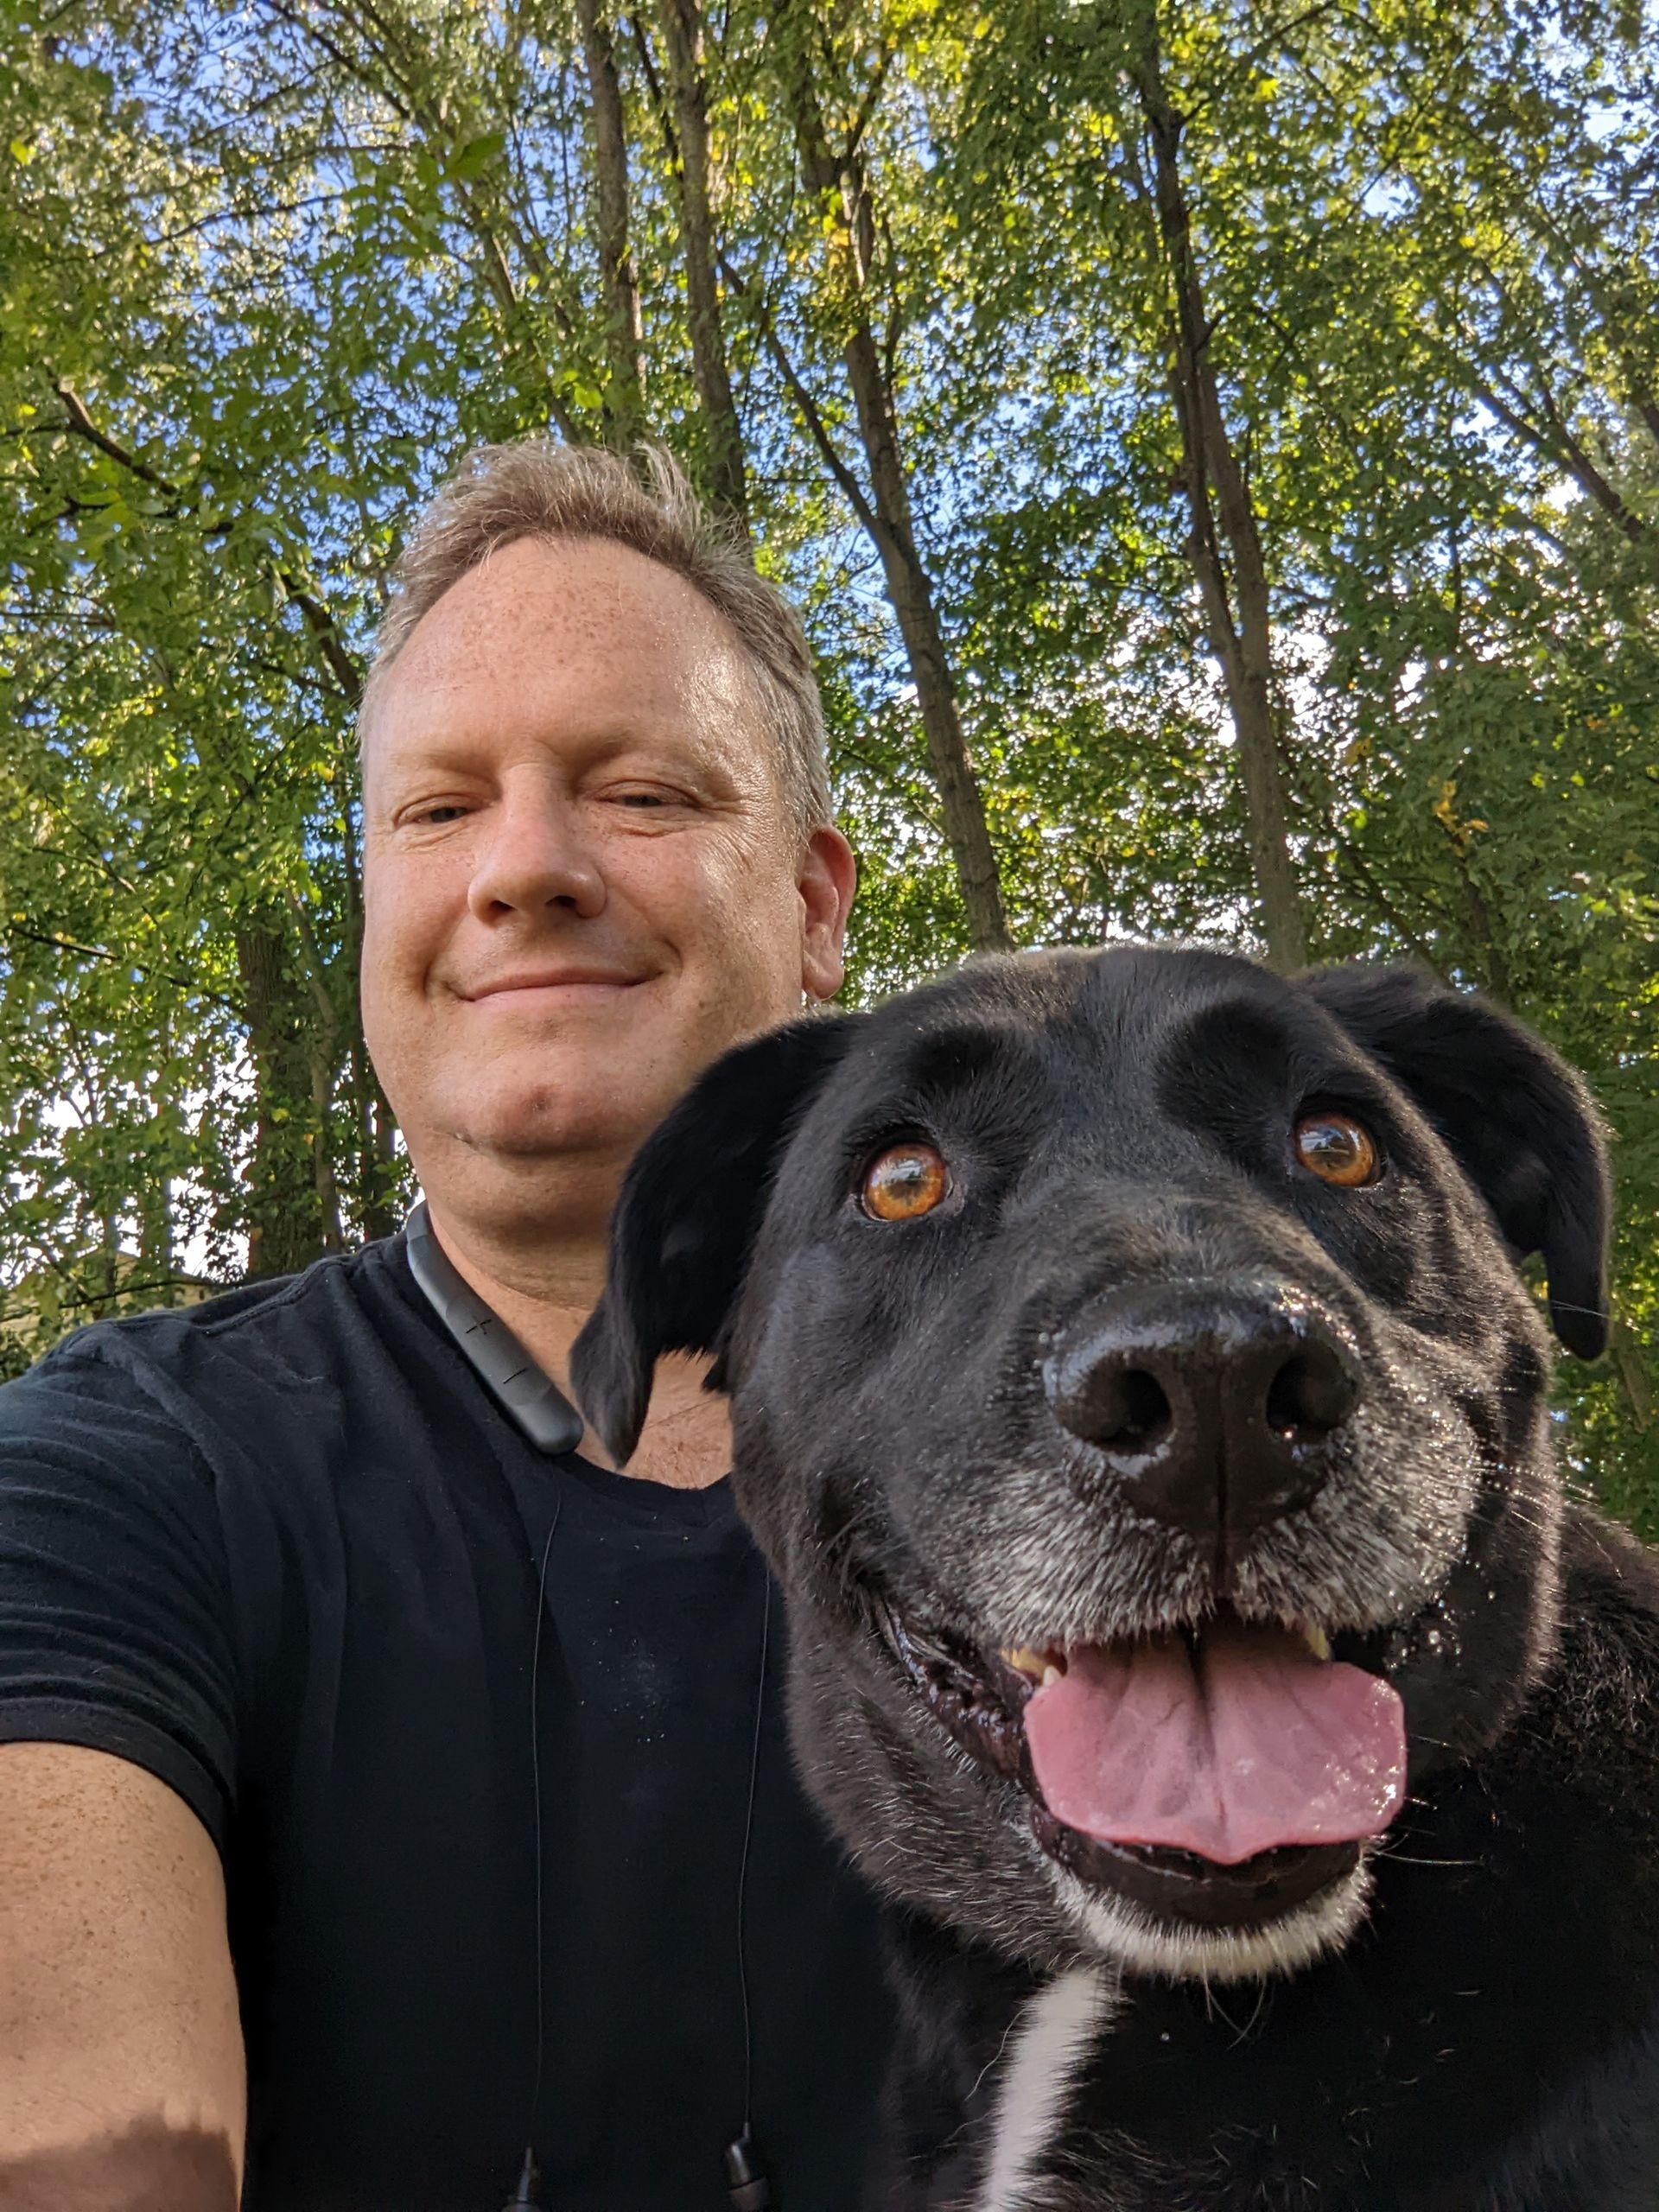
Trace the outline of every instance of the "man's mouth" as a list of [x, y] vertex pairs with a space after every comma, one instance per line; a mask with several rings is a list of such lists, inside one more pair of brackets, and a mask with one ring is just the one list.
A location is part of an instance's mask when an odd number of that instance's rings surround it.
[[1089, 1886], [1116, 1892], [1165, 1919], [1241, 1929], [1262, 1925], [1343, 1879], [1368, 1841], [1385, 1832], [1405, 1801], [1405, 1714], [1397, 1692], [1376, 1673], [1334, 1656], [1324, 1631], [1247, 1623], [1225, 1609], [1195, 1628], [1096, 1644], [1035, 1646], [976, 1654], [958, 1638], [915, 1630], [884, 1607], [885, 1637], [937, 1720], [979, 1764], [1026, 1791], [1033, 1836], [1046, 1853]]
[[597, 967], [573, 967], [520, 970], [479, 982], [459, 995], [476, 1004], [519, 1012], [533, 1012], [563, 1005], [574, 1005], [614, 997], [648, 979], [640, 975]]

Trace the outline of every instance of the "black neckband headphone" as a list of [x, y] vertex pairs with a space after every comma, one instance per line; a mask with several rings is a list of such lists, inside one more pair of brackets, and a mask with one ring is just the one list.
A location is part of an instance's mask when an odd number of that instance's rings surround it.
[[503, 1412], [532, 1445], [547, 1455], [558, 1456], [575, 1449], [583, 1436], [583, 1419], [506, 1326], [465, 1281], [436, 1241], [423, 1198], [413, 1207], [405, 1224], [408, 1263], [412, 1274], [459, 1348]]
[[[545, 1456], [558, 1457], [577, 1449], [584, 1431], [582, 1417], [503, 1322], [467, 1285], [437, 1243], [423, 1198], [414, 1206], [405, 1224], [406, 1255], [412, 1277], [499, 1408], [526, 1440]], [[735, 2212], [766, 2212], [774, 2201], [751, 2128], [752, 2038], [744, 1910], [760, 1754], [770, 1626], [771, 1583], [766, 1585], [747, 1800], [737, 1889], [737, 1966], [744, 2026], [744, 2116], [741, 2129], [723, 2153], [724, 2178]], [[536, 1820], [537, 2062], [531, 2105], [531, 2129], [543, 2085], [544, 2058], [545, 1971], [537, 1690], [548, 1567], [563, 1503], [559, 1494], [543, 1549], [537, 1589], [531, 1681], [531, 1744]], [[501, 2212], [541, 2212], [543, 2171], [531, 2142], [526, 2144], [518, 2179]]]

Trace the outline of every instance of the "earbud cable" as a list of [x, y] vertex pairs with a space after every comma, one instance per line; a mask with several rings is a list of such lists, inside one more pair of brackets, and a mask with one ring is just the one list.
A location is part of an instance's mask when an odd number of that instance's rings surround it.
[[[752, 2128], [753, 2041], [747, 1938], [747, 1887], [753, 1828], [769, 1656], [772, 1580], [766, 1573], [750, 1767], [736, 1896], [737, 1966], [744, 2038], [743, 2126], [741, 2135], [727, 2152], [728, 2175], [740, 2183], [732, 2191], [734, 2204], [764, 2206], [770, 2202], [769, 2189], [753, 2149]], [[545, 1594], [551, 1549], [563, 1501], [559, 1492], [543, 1547], [538, 1577], [530, 1688], [532, 1789], [534, 1799], [537, 2059], [523, 2165], [512, 2204], [534, 2207], [538, 2202], [534, 2191], [542, 2177], [533, 2146], [545, 2072], [545, 2000], [543, 1831], [539, 1737], [539, 1673], [545, 1616]]]
[[744, 2031], [743, 2135], [747, 2139], [752, 2133], [753, 2044], [746, 1933], [746, 1892], [756, 1796], [767, 1669], [772, 1590], [771, 1575], [763, 1568], [765, 1581], [762, 1627], [747, 1799], [740, 1866], [736, 1906], [737, 1961]]
[[545, 1592], [552, 1544], [562, 1511], [563, 1491], [556, 1492], [554, 1509], [542, 1555], [537, 1586], [530, 1692], [535, 1864], [536, 1997], [536, 2062], [521, 2191], [525, 2179], [537, 2175], [533, 2143], [543, 2082], [545, 2062], [544, 1874], [543, 1808], [538, 1719], [539, 1666], [545, 1616]]

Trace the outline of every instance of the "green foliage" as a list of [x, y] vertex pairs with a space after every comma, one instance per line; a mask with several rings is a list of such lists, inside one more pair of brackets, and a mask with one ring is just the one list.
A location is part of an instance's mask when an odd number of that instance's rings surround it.
[[[66, 1319], [124, 1283], [177, 1285], [187, 1253], [214, 1276], [292, 1264], [395, 1219], [405, 1173], [357, 1034], [354, 703], [391, 557], [414, 506], [472, 442], [541, 427], [595, 436], [609, 419], [587, 98], [575, 13], [556, 1], [10, 0], [0, 60], [0, 1273]], [[1296, 868], [1319, 957], [1405, 954], [1508, 1000], [1586, 1069], [1614, 1129], [1623, 1211], [1612, 1357], [1562, 1377], [1574, 1465], [1624, 1512], [1659, 1535], [1659, 1088], [1653, 1071], [1659, 989], [1659, 169], [1652, 8], [1361, 0], [1341, 12], [1233, 0], [1158, 0], [1157, 20], [1222, 410], [1245, 473], [1273, 602], [1274, 710]], [[872, 491], [847, 347], [861, 321], [875, 340], [911, 510], [1019, 941], [1085, 943], [1133, 932], [1259, 942], [1237, 755], [1200, 613], [1171, 374], [1171, 276], [1131, 66], [1153, 0], [732, 1], [706, 30], [710, 176], [726, 327], [760, 561], [800, 597], [821, 658], [838, 791], [864, 872], [849, 996], [893, 988], [966, 950], [967, 927], [908, 667], [860, 504]], [[677, 133], [654, 16], [616, 17], [651, 427], [707, 480], [714, 448], [692, 367]], [[803, 175], [802, 86], [817, 100], [843, 200]]]

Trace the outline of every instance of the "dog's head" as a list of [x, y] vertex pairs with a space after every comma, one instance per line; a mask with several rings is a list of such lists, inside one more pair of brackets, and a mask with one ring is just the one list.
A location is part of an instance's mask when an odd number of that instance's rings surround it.
[[1557, 1333], [1586, 1357], [1600, 1350], [1608, 1179], [1592, 1107], [1573, 1073], [1515, 1021], [1410, 971], [1338, 968], [1289, 983], [1224, 955], [1128, 949], [988, 961], [858, 1017], [802, 1023], [726, 1055], [670, 1116], [633, 1163], [614, 1217], [609, 1283], [572, 1362], [582, 1403], [620, 1459], [636, 1442], [660, 1352], [709, 1351], [734, 1408], [737, 1496], [787, 1595], [796, 1751], [810, 1787], [866, 1869], [892, 1893], [1007, 1948], [1053, 1961], [1088, 1946], [1143, 1970], [1227, 1977], [1296, 1966], [1346, 1937], [1363, 1914], [1372, 1854], [1411, 1787], [1496, 1740], [1551, 1653], [1559, 1503], [1547, 1438], [1548, 1338], [1516, 1263], [1541, 1254]]

